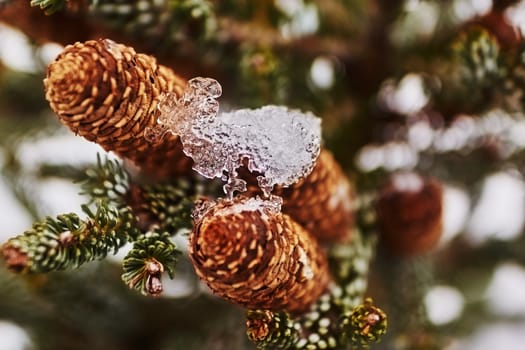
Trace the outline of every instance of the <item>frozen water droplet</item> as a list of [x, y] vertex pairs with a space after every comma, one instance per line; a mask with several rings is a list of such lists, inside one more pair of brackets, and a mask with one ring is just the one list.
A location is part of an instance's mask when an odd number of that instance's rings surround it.
[[204, 216], [211, 208], [217, 204], [216, 202], [210, 199], [205, 197], [202, 197], [197, 199], [194, 203], [194, 207], [191, 214], [192, 219], [196, 222], [200, 221]]
[[159, 104], [160, 115], [158, 122], [180, 137], [185, 153], [194, 160], [194, 169], [202, 175], [209, 178], [228, 178], [224, 188], [230, 199], [236, 191], [242, 192], [246, 190], [246, 182], [238, 177], [236, 169], [246, 164], [250, 171], [263, 174], [257, 177], [259, 186], [267, 197], [276, 184], [284, 186], [291, 185], [311, 172], [319, 153], [321, 136], [320, 119], [309, 113], [305, 113], [280, 106], [266, 106], [259, 109], [243, 109], [227, 113], [218, 114], [219, 105], [216, 99], [221, 93], [221, 87], [217, 81], [207, 78], [196, 78], [189, 81], [184, 94], [179, 100], [174, 100], [173, 95], [166, 95]]
[[192, 214], [193, 219], [197, 223], [212, 210], [214, 210], [213, 215], [216, 216], [222, 216], [233, 215], [245, 212], [251, 212], [258, 211], [264, 215], [276, 215], [282, 212], [281, 211], [282, 197], [272, 196], [268, 199], [264, 199], [258, 196], [254, 197], [236, 197], [233, 199], [225, 198], [221, 198], [216, 201], [206, 199], [202, 201], [198, 201]]
[[[158, 104], [158, 108], [161, 113], [161, 118], [162, 116], [166, 117], [172, 114], [173, 113], [178, 103], [178, 98], [176, 94], [171, 92], [170, 92], [163, 94], [160, 99]], [[160, 124], [165, 124], [161, 120]]]

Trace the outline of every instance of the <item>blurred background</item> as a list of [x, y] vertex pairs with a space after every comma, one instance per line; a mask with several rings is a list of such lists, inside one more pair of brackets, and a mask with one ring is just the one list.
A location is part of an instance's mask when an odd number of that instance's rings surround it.
[[[221, 109], [240, 108], [279, 104], [312, 112], [322, 118], [324, 146], [332, 152], [353, 181], [357, 193], [376, 192], [392, 172], [411, 171], [438, 179], [443, 185], [443, 230], [439, 243], [431, 252], [414, 257], [392, 259], [378, 254], [372, 265], [368, 292], [389, 315], [389, 334], [373, 349], [522, 349], [525, 338], [525, 184], [522, 176], [525, 169], [525, 1], [499, 0], [320, 0], [207, 1], [203, 0], [91, 0], [47, 1], [63, 6], [53, 15], [25, 0], [0, 0], [0, 242], [23, 232], [42, 216], [79, 211], [84, 199], [76, 182], [103, 151], [99, 146], [76, 136], [60, 123], [47, 104], [42, 82], [46, 67], [67, 44], [102, 36], [133, 46], [139, 52], [152, 54], [183, 77], [210, 76], [222, 83]], [[166, 293], [161, 299], [148, 299], [126, 289], [119, 276], [121, 253], [104, 261], [87, 264], [79, 270], [21, 277], [0, 266], [0, 349], [252, 349], [244, 334], [242, 310], [209, 296], [205, 289], [196, 281], [187, 262], [181, 262], [175, 281], [166, 281]]]

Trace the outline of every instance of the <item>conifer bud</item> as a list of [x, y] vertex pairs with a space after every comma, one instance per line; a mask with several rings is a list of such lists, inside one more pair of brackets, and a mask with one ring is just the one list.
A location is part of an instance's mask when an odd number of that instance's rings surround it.
[[190, 255], [198, 276], [206, 282], [213, 292], [240, 305], [253, 309], [285, 310], [289, 312], [298, 313], [307, 310], [326, 289], [330, 279], [326, 255], [305, 229], [279, 210], [272, 202], [255, 198], [236, 197], [232, 200], [220, 200], [196, 218], [196, 224], [190, 240]]
[[400, 173], [393, 175], [380, 191], [376, 206], [378, 227], [381, 241], [390, 254], [404, 256], [421, 254], [433, 248], [440, 238], [442, 230], [442, 186], [437, 180], [425, 178], [413, 173]]
[[249, 310], [247, 313], [247, 319], [246, 323], [247, 329], [247, 335], [250, 340], [255, 343], [258, 349], [273, 349], [278, 350], [291, 349], [298, 340], [299, 332], [296, 322], [285, 313], [275, 313], [268, 310]]
[[157, 106], [162, 93], [170, 92], [180, 95], [187, 83], [170, 69], [158, 64], [154, 57], [142, 54], [137, 54], [133, 48], [106, 39], [92, 40], [67, 46], [64, 50], [48, 68], [47, 77], [44, 81], [47, 100], [62, 122], [77, 134], [102, 146], [105, 150], [114, 152], [123, 157], [131, 160], [145, 172], [159, 176], [186, 174], [191, 170], [191, 161], [182, 153], [182, 145], [176, 136], [167, 134], [161, 142], [155, 143], [148, 142], [143, 135], [147, 127], [155, 127], [158, 114]]

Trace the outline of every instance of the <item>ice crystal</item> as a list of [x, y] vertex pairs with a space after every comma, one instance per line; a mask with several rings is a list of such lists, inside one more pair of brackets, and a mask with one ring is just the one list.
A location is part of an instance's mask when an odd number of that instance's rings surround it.
[[202, 198], [197, 201], [192, 212], [192, 217], [195, 222], [199, 222], [204, 217], [220, 203], [222, 204], [222, 208], [213, 214], [216, 215], [225, 216], [239, 214], [245, 212], [258, 212], [262, 215], [276, 215], [281, 212], [281, 206], [282, 202], [280, 197], [273, 196], [267, 200], [257, 196], [249, 198], [244, 198], [238, 201], [227, 199], [222, 199], [214, 200], [207, 198]]
[[234, 191], [243, 191], [247, 188], [245, 181], [238, 178], [237, 169], [245, 165], [250, 171], [262, 174], [257, 177], [259, 186], [265, 194], [269, 195], [274, 185], [288, 186], [309, 174], [313, 167], [320, 150], [320, 119], [311, 114], [289, 109], [279, 106], [266, 106], [259, 109], [244, 109], [218, 114], [219, 105], [216, 99], [221, 95], [221, 86], [217, 81], [207, 78], [196, 78], [189, 81], [183, 96], [179, 100], [174, 94], [167, 94], [159, 103], [160, 115], [158, 121], [161, 127], [179, 136], [183, 145], [184, 152], [194, 160], [194, 169], [205, 177], [212, 178], [217, 177], [227, 181], [225, 192], [231, 197]]

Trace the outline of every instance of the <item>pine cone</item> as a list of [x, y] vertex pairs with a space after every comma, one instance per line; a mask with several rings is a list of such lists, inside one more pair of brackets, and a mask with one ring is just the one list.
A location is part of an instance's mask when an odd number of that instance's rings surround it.
[[238, 197], [232, 200], [221, 200], [197, 219], [190, 241], [190, 254], [197, 273], [215, 293], [238, 304], [254, 309], [285, 310], [293, 313], [306, 311], [327, 288], [330, 278], [326, 256], [313, 237], [287, 215], [282, 214], [262, 199]]
[[[305, 228], [321, 242], [347, 241], [350, 237], [351, 227], [354, 222], [353, 207], [353, 189], [349, 180], [331, 153], [327, 149], [322, 149], [312, 172], [308, 176], [287, 188], [279, 187], [274, 190], [274, 194], [283, 197], [282, 211], [291, 217]], [[241, 169], [241, 173], [248, 183], [248, 191], [250, 195], [260, 194], [260, 190], [257, 185], [256, 174], [249, 174], [246, 169]]]
[[277, 194], [283, 197], [283, 212], [289, 215], [322, 242], [343, 241], [349, 239], [350, 229], [354, 221], [353, 212], [353, 190], [352, 185], [331, 153], [323, 148], [316, 163], [310, 175], [289, 187], [278, 189]]
[[156, 126], [157, 105], [162, 93], [171, 92], [181, 95], [186, 82], [175, 74], [172, 70], [157, 63], [154, 57], [136, 53], [133, 48], [118, 44], [110, 40], [88, 41], [68, 46], [48, 68], [47, 77], [44, 81], [48, 101], [63, 123], [76, 133], [102, 146], [105, 150], [115, 152], [120, 156], [131, 160], [145, 172], [159, 177], [186, 174], [191, 171], [191, 161], [183, 153], [181, 143], [175, 135], [167, 134], [160, 143], [149, 143], [144, 136], [145, 128]]
[[378, 227], [381, 241], [389, 253], [402, 256], [415, 255], [425, 252], [434, 247], [441, 235], [442, 229], [442, 185], [435, 180], [421, 177], [413, 173], [400, 173], [392, 176], [380, 192], [376, 206]]

